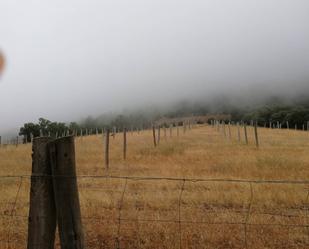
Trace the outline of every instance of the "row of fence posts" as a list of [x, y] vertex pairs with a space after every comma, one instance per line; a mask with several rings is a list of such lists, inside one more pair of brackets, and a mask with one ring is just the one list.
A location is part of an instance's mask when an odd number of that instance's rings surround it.
[[[216, 129], [219, 133], [221, 129], [221, 131], [224, 136], [225, 137], [229, 137], [227, 138], [232, 139], [231, 126], [232, 125], [234, 125], [234, 123], [228, 122], [228, 124], [225, 123], [225, 121], [211, 120], [211, 123], [212, 127], [216, 127]], [[237, 130], [238, 143], [239, 142], [241, 142], [241, 131], [240, 127], [242, 126], [243, 127], [244, 137], [245, 144], [247, 145], [249, 144], [248, 137], [248, 133], [247, 126], [246, 122], [237, 122], [236, 124]], [[255, 142], [256, 147], [259, 148], [260, 143], [259, 142], [258, 131], [258, 127], [257, 122], [251, 122], [251, 126], [253, 127]], [[228, 128], [228, 134], [227, 136], [226, 128], [226, 124]]]
[[[289, 123], [289, 121], [287, 121], [283, 123], [279, 122], [280, 121], [275, 122], [269, 121], [269, 122], [268, 126], [266, 122], [264, 124], [264, 128], [278, 129], [284, 129], [282, 128], [289, 129], [293, 129]], [[309, 131], [309, 121], [307, 121], [306, 124], [302, 124], [301, 130], [305, 131]], [[297, 124], [294, 125], [294, 130], [299, 130], [299, 128]]]
[[[167, 140], [167, 125], [158, 125], [157, 128], [154, 124], [152, 127], [153, 142], [154, 146], [155, 147], [159, 145], [160, 145], [161, 137], [161, 129], [163, 129], [164, 135], [164, 139]], [[188, 128], [190, 131], [196, 124], [197, 123], [193, 120], [194, 121], [186, 121], [182, 122], [183, 130], [183, 134], [185, 134]], [[180, 134], [179, 127], [179, 123], [171, 123], [173, 124], [169, 124], [168, 129], [169, 127], [169, 137], [172, 138], [173, 134], [173, 129], [175, 126], [176, 130], [176, 135], [178, 138]], [[156, 131], [157, 129], [157, 133]]]
[[[99, 128], [94, 129], [95, 131], [94, 133], [93, 129], [81, 128], [80, 130], [74, 129], [76, 130], [69, 130], [69, 129], [62, 132], [56, 132], [53, 134], [49, 132], [45, 134], [41, 129], [39, 132], [39, 136], [37, 137], [52, 137], [56, 139], [59, 138], [74, 135], [72, 136], [80, 137], [92, 135], [95, 135], [104, 134], [105, 130], [104, 128], [98, 129]], [[35, 137], [31, 132], [29, 135], [17, 136], [11, 139], [7, 139], [5, 144], [4, 142], [3, 144], [2, 138], [0, 135], [0, 146], [3, 145], [15, 145], [17, 146], [22, 143], [25, 144], [29, 141], [32, 143]], [[131, 127], [131, 132], [132, 134], [135, 130], [138, 134], [142, 130], [141, 128], [137, 128]], [[111, 134], [116, 134], [119, 130], [115, 127], [113, 127], [113, 133]]]
[[0, 136], [0, 147], [3, 146], [11, 145], [15, 145], [17, 148], [19, 144], [23, 142], [23, 139], [19, 136], [14, 137], [16, 138], [7, 139], [5, 143], [3, 143], [2, 138], [2, 136]]
[[[108, 171], [109, 168], [110, 159], [109, 161], [110, 142], [110, 136], [113, 136], [114, 139], [117, 132], [117, 130], [113, 129], [113, 133], [111, 135], [109, 129], [106, 129], [105, 133], [103, 133], [103, 141], [105, 149], [104, 148], [105, 160], [105, 166]], [[154, 124], [152, 127], [153, 143], [155, 148], [156, 147], [160, 144], [161, 136], [161, 129], [163, 129], [164, 133], [164, 137], [166, 141], [167, 139], [167, 128], [165, 124], [164, 126], [158, 125], [157, 128]], [[127, 156], [127, 129], [123, 127], [123, 159], [126, 160]], [[187, 128], [188, 129], [192, 129], [193, 125], [195, 125], [195, 122], [191, 122], [189, 121], [187, 122], [183, 122], [183, 133], [186, 133]], [[173, 135], [173, 128], [176, 127], [177, 129], [177, 138], [179, 135], [179, 124], [170, 124], [169, 127], [169, 133], [170, 139]], [[156, 132], [157, 129], [157, 134]], [[105, 135], [105, 140], [104, 138]]]
[[[79, 129], [81, 130], [76, 129], [71, 131], [69, 129], [64, 131], [60, 133], [56, 132], [55, 134], [51, 134], [49, 131], [47, 135], [40, 129], [40, 137], [46, 136], [51, 137], [58, 138], [72, 135], [80, 137], [97, 134], [97, 137], [100, 133], [104, 135], [106, 129], [102, 128], [101, 129], [97, 128], [93, 129], [83, 128]], [[0, 135], [0, 146], [9, 144], [17, 146], [21, 143], [27, 143], [28, 141], [33, 142], [34, 136], [31, 132], [29, 136], [25, 135], [23, 137], [17, 136], [13, 139], [8, 140], [4, 144]], [[264, 122], [264, 128], [279, 129], [292, 129], [288, 121], [282, 123], [278, 121], [274, 122], [270, 121], [268, 122]], [[188, 128], [195, 124], [195, 120], [189, 121], [183, 121], [183, 128], [184, 134]], [[302, 131], [309, 131], [309, 120], [305, 124], [302, 125]], [[138, 134], [144, 128], [133, 128], [132, 126], [130, 130], [132, 134], [135, 130]], [[112, 136], [115, 137], [115, 135], [120, 130], [113, 126], [112, 131]], [[295, 124], [293, 129], [298, 130], [299, 127]], [[164, 126], [164, 137], [166, 137], [166, 127]], [[177, 124], [177, 134], [179, 137], [179, 128]], [[251, 121], [249, 125], [254, 126], [254, 121]], [[160, 139], [156, 142], [155, 146], [160, 143]], [[158, 136], [160, 133], [160, 128], [158, 128]]]

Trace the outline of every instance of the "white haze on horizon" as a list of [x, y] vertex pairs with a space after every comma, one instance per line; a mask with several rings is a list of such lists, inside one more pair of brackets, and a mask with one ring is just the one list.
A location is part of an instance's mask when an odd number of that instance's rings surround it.
[[40, 117], [61, 121], [78, 120], [82, 117], [143, 106], [170, 103], [183, 99], [193, 100], [199, 98], [205, 98], [218, 94], [231, 94], [236, 96], [250, 94], [255, 95], [255, 90], [260, 93], [271, 94], [281, 93], [291, 95], [301, 92], [303, 88], [309, 85], [309, 2], [305, 0], [207, 0], [203, 1], [195, 0], [188, 1], [180, 0], [69, 0], [65, 1], [29, 0], [24, 1], [10, 0], [0, 0], [0, 50], [6, 55], [6, 69], [0, 81], [0, 132], [17, 127], [28, 121], [35, 121]]

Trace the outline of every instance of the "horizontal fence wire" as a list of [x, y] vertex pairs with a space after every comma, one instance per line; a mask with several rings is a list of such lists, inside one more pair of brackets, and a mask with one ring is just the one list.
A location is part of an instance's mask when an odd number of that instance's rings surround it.
[[240, 183], [263, 184], [293, 184], [291, 185], [303, 184], [301, 185], [309, 184], [309, 180], [287, 180], [289, 179], [284, 180], [280, 179], [268, 180], [246, 179], [242, 179], [218, 178], [197, 178], [175, 177], [164, 177], [152, 176], [148, 177], [142, 176], [129, 176], [107, 175], [75, 175], [77, 176], [69, 175], [46, 175], [40, 174], [34, 175], [30, 175], [24, 174], [26, 175], [0, 175], [0, 179], [3, 178], [29, 178], [27, 179], [44, 177], [49, 178], [75, 178], [79, 179], [83, 178], [114, 179], [130, 180], [153, 181], [157, 180], [170, 181], [175, 181], [198, 182], [217, 182], [236, 183]]
[[[16, 208], [22, 185], [24, 179], [32, 179], [44, 177], [47, 178], [66, 178], [89, 179], [107, 179], [124, 180], [124, 184], [120, 193], [120, 199], [118, 203], [115, 207], [118, 211], [117, 217], [101, 216], [82, 216], [82, 221], [86, 223], [98, 221], [114, 222], [117, 226], [114, 239], [114, 248], [118, 249], [125, 248], [123, 242], [127, 239], [122, 236], [121, 231], [125, 231], [127, 227], [121, 225], [127, 223], [143, 223], [174, 224], [179, 227], [177, 228], [179, 248], [184, 248], [183, 243], [183, 228], [187, 225], [232, 226], [242, 226], [244, 230], [243, 243], [245, 248], [250, 248], [250, 244], [248, 241], [249, 227], [267, 227], [298, 228], [309, 229], [308, 218], [309, 202], [309, 189], [307, 192], [304, 205], [299, 208], [290, 209], [297, 212], [305, 212], [305, 215], [300, 215], [271, 212], [252, 212], [252, 207], [254, 196], [253, 185], [258, 184], [273, 184], [296, 185], [309, 185], [309, 180], [287, 180], [279, 179], [275, 180], [237, 179], [215, 178], [195, 178], [144, 176], [129, 176], [107, 175], [79, 175], [73, 176], [69, 175], [25, 175], [0, 175], [0, 179], [18, 179], [17, 184], [17, 190], [14, 196], [14, 200], [9, 203], [13, 206], [7, 214], [0, 214], [0, 217], [4, 218], [29, 220], [27, 215], [21, 215], [16, 213]], [[246, 208], [241, 210], [235, 210], [232, 208], [226, 208], [227, 212], [216, 210], [211, 210], [206, 213], [223, 214], [227, 213], [231, 214], [238, 213], [244, 215], [244, 220], [238, 221], [215, 221], [193, 220], [183, 219], [182, 206], [182, 201], [183, 193], [186, 189], [186, 183], [206, 182], [231, 183], [245, 184], [249, 186], [249, 200]], [[177, 206], [177, 217], [164, 219], [160, 218], [127, 218], [122, 214], [124, 203], [125, 195], [129, 193], [127, 189], [128, 181], [162, 181], [179, 182], [181, 186], [173, 190], [178, 191]], [[254, 222], [249, 220], [252, 214], [257, 215], [268, 215], [280, 217], [295, 218], [307, 221], [302, 224], [285, 222]], [[9, 223], [7, 239], [0, 240], [0, 244], [6, 244], [8, 249], [10, 244], [24, 244], [27, 242], [13, 241], [12, 219]], [[102, 193], [107, 189], [101, 188]], [[141, 192], [146, 191], [145, 189], [140, 189]], [[117, 191], [114, 188], [108, 190]], [[87, 189], [87, 185], [83, 188]]]

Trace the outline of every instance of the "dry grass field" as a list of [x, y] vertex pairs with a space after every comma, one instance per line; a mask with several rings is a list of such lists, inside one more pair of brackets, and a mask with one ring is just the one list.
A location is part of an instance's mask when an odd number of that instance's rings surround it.
[[[75, 139], [77, 174], [84, 176], [78, 178], [79, 191], [84, 230], [87, 248], [164, 248], [168, 249], [211, 248], [284, 248], [288, 249], [309, 248], [309, 229], [308, 198], [309, 188], [308, 184], [295, 184], [267, 182], [257, 182], [261, 180], [287, 180], [291, 181], [309, 180], [309, 132], [289, 130], [269, 129], [259, 128], [260, 148], [255, 147], [252, 127], [248, 127], [249, 145], [238, 142], [236, 126], [231, 128], [232, 138], [226, 137], [211, 126], [197, 126], [183, 134], [182, 128], [178, 138], [174, 127], [172, 138], [167, 130], [166, 140], [162, 130], [160, 145], [154, 149], [151, 130], [127, 135], [128, 147], [126, 162], [122, 158], [122, 133], [110, 139], [110, 168], [108, 172], [104, 169], [104, 154], [102, 136], [91, 136]], [[19, 249], [26, 248], [27, 232], [27, 222], [30, 182], [29, 178], [10, 178], [0, 177], [0, 248], [8, 248]], [[31, 144], [26, 145], [0, 147], [0, 175], [31, 175]], [[85, 176], [135, 176], [140, 178], [134, 179], [87, 177]], [[258, 180], [254, 182], [222, 181], [220, 179]], [[156, 179], [148, 180], [141, 177], [178, 178], [180, 180]], [[218, 179], [218, 181], [192, 181], [196, 179]]]

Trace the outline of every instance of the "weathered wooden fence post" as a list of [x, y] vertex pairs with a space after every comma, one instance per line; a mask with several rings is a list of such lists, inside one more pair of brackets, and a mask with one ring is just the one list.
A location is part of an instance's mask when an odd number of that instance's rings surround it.
[[109, 168], [109, 142], [110, 132], [108, 128], [106, 131], [105, 146], [105, 164], [107, 171]]
[[49, 161], [48, 142], [50, 142], [52, 138], [43, 137], [41, 138], [37, 138], [33, 140], [32, 151], [32, 170], [30, 196], [30, 203], [28, 227], [28, 238], [27, 249], [54, 249], [54, 244], [56, 228], [56, 209], [54, 199], [54, 194], [52, 178], [52, 173]]
[[75, 164], [75, 159], [74, 136], [69, 136], [55, 140], [49, 143], [49, 149], [51, 168], [53, 176], [53, 181], [54, 197], [57, 213], [57, 220], [60, 240], [61, 248], [64, 249], [84, 249], [84, 238], [82, 225], [78, 191]]
[[248, 144], [248, 140], [247, 131], [247, 126], [245, 122], [244, 125], [244, 131], [245, 139], [245, 143]]
[[115, 139], [116, 133], [116, 127], [114, 125], [113, 130], [112, 134], [113, 132], [113, 139]]
[[222, 125], [224, 137], [226, 137], [225, 123], [225, 121], [222, 121]]
[[161, 138], [160, 131], [160, 124], [158, 127], [157, 141], [157, 145], [161, 144], [160, 143], [160, 136]]
[[258, 130], [257, 123], [258, 122], [255, 122], [254, 127], [255, 139], [256, 143], [256, 147], [259, 148], [259, 144], [258, 133], [257, 128]]
[[231, 131], [231, 127], [230, 129], [231, 123], [230, 121], [228, 124], [229, 138], [230, 139], [232, 138]]
[[154, 124], [152, 128], [153, 132], [153, 139], [154, 147], [156, 147], [156, 136], [155, 131], [155, 127]]
[[123, 159], [126, 160], [127, 145], [127, 139], [126, 132], [126, 128], [124, 128], [123, 131], [123, 140], [124, 138], [123, 143]]

